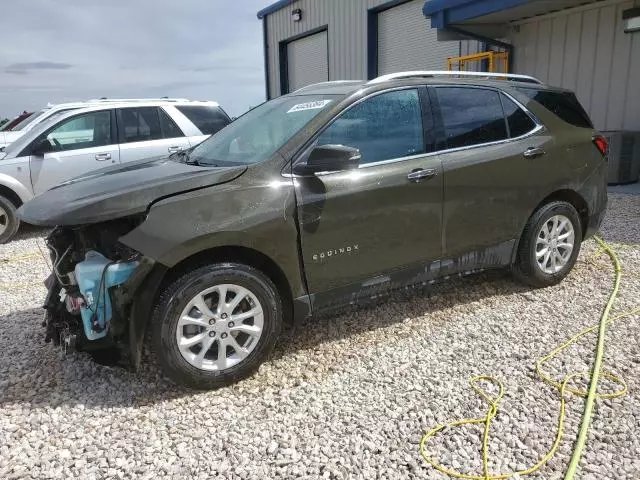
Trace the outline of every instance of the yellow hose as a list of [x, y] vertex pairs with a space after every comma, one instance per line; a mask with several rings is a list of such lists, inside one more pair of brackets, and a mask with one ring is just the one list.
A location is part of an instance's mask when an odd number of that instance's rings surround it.
[[[640, 313], [640, 307], [610, 319], [610, 313], [618, 295], [622, 273], [618, 257], [614, 250], [597, 236], [596, 241], [610, 257], [615, 268], [615, 276], [614, 287], [598, 324], [579, 333], [555, 348], [536, 363], [536, 372], [545, 383], [556, 388], [560, 396], [560, 406], [555, 439], [550, 449], [538, 462], [528, 469], [509, 473], [492, 474], [489, 470], [488, 446], [491, 423], [498, 413], [500, 402], [504, 394], [504, 384], [492, 376], [484, 375], [472, 378], [470, 382], [471, 386], [490, 406], [485, 418], [456, 420], [439, 425], [426, 433], [422, 438], [420, 444], [420, 452], [427, 463], [440, 472], [453, 478], [471, 480], [500, 480], [529, 475], [541, 469], [555, 454], [562, 440], [564, 429], [566, 402], [565, 393], [587, 398], [579, 434], [566, 475], [565, 480], [573, 479], [585, 445], [590, 424], [595, 400], [616, 398], [626, 394], [627, 386], [622, 378], [602, 370], [606, 330], [608, 325], [614, 322]], [[427, 445], [430, 439], [443, 430], [469, 424], [484, 424], [482, 453], [483, 461], [483, 475], [466, 474], [452, 470], [437, 462], [427, 451]], [[599, 329], [599, 335], [595, 361], [591, 372], [580, 372], [568, 374], [562, 381], [553, 380], [543, 369], [543, 365], [577, 342], [583, 337]], [[600, 375], [617, 384], [621, 387], [613, 393], [598, 393], [598, 383]], [[585, 391], [569, 387], [570, 382], [580, 377], [590, 378], [589, 390]], [[499, 390], [497, 396], [493, 397], [478, 384], [482, 381], [492, 384]]]

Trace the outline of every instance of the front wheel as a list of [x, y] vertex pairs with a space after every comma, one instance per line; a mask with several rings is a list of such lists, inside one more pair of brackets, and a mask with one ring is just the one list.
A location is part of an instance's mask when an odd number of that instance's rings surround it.
[[282, 304], [276, 288], [270, 279], [260, 272], [246, 265], [225, 263], [201, 268], [188, 273], [169, 285], [162, 293], [153, 314], [151, 336], [152, 350], [165, 374], [176, 383], [199, 389], [212, 389], [233, 383], [252, 374], [272, 351], [280, 332], [282, 323]]
[[567, 202], [557, 201], [546, 205], [537, 210], [527, 224], [520, 242], [515, 263], [513, 269], [515, 276], [522, 282], [535, 287], [546, 287], [558, 284], [570, 273], [574, 266], [580, 251], [583, 236], [581, 220], [575, 208]]
[[0, 244], [3, 244], [11, 240], [19, 228], [20, 222], [16, 215], [16, 208], [12, 202], [3, 196], [0, 196]]

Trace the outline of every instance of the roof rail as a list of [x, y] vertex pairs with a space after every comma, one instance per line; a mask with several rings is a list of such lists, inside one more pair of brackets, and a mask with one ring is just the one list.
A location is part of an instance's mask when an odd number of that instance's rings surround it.
[[90, 99], [85, 102], [90, 103], [113, 103], [144, 102], [155, 101], [178, 102], [187, 102], [191, 100], [183, 98], [171, 98], [165, 97], [163, 98], [106, 98]]
[[337, 80], [331, 81], [320, 82], [304, 86], [300, 88], [292, 93], [297, 93], [313, 87], [317, 87], [323, 85], [328, 85], [351, 84], [355, 85], [360, 84], [364, 82], [361, 80]]
[[518, 81], [528, 83], [542, 84], [543, 82], [536, 78], [531, 76], [523, 75], [500, 73], [474, 72], [454, 71], [409, 71], [405, 72], [398, 72], [385, 75], [376, 78], [368, 82], [368, 85], [375, 84], [397, 79], [427, 77], [448, 77], [453, 78], [466, 77], [492, 79], [514, 81]]

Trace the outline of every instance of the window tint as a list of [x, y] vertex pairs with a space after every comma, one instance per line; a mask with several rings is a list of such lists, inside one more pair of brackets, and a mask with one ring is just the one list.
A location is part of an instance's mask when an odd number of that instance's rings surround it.
[[570, 92], [563, 92], [539, 90], [527, 88], [519, 88], [518, 90], [539, 103], [564, 121], [577, 127], [586, 128], [593, 128], [593, 124], [588, 115], [574, 94]]
[[96, 147], [108, 145], [113, 143], [111, 136], [111, 116], [110, 111], [100, 111], [80, 115], [64, 121], [50, 132], [47, 137], [53, 147], [53, 151], [64, 151]]
[[211, 135], [216, 133], [230, 123], [230, 121], [227, 116], [223, 114], [219, 108], [208, 106], [175, 106], [182, 113], [205, 135]]
[[362, 164], [410, 156], [425, 152], [422, 118], [418, 90], [401, 90], [378, 95], [359, 104], [348, 110], [335, 120], [325, 132], [319, 138], [318, 145], [337, 144], [358, 148], [362, 155]]
[[498, 92], [492, 90], [475, 88], [445, 87], [440, 87], [436, 89], [444, 124], [446, 140], [446, 148], [456, 148], [470, 146], [507, 139], [508, 138], [506, 124]]
[[171, 138], [184, 137], [184, 134], [169, 115], [163, 110], [165, 109], [159, 108], [161, 127], [164, 138]]
[[163, 137], [160, 122], [159, 112], [157, 107], [139, 107], [137, 108], [125, 108], [119, 110], [119, 126], [121, 139], [121, 143], [126, 143], [148, 141], [160, 139]]
[[504, 95], [501, 95], [505, 115], [507, 119], [509, 127], [510, 138], [516, 138], [525, 135], [530, 132], [536, 127], [536, 123], [531, 119], [529, 115], [510, 99]]

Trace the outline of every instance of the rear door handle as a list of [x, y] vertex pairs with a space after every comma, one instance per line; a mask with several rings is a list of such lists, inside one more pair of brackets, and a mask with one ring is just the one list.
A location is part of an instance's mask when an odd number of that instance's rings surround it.
[[543, 156], [547, 153], [544, 149], [537, 147], [531, 147], [526, 150], [523, 154], [524, 157], [527, 158], [531, 159], [538, 158]]
[[177, 146], [172, 146], [168, 147], [168, 152], [171, 154], [179, 152], [183, 150], [183, 147]]
[[434, 169], [415, 169], [410, 172], [407, 177], [411, 182], [415, 183], [419, 183], [425, 180], [429, 180], [437, 176], [438, 172]]
[[111, 160], [111, 158], [112, 158], [110, 153], [101, 153], [95, 155], [95, 160], [100, 161], [104, 161]]

